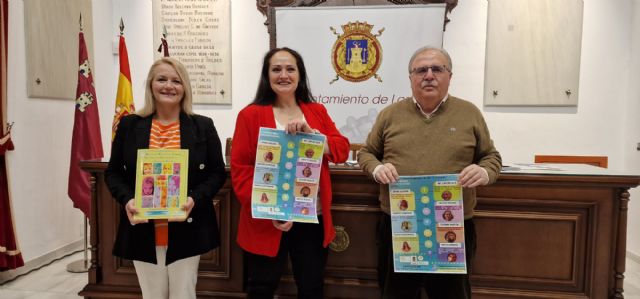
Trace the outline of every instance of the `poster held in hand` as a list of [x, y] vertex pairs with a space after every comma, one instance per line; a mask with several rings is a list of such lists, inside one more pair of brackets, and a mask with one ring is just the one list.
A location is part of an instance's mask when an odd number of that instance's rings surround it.
[[181, 207], [187, 202], [188, 176], [188, 150], [184, 149], [138, 149], [136, 176], [135, 199], [135, 206], [140, 212], [134, 216], [134, 219], [159, 219], [182, 218], [186, 218], [186, 212]]

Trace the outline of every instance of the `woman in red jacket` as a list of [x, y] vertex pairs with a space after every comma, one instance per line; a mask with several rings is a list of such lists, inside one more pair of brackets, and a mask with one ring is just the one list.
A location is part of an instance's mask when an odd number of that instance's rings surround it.
[[[286, 48], [277, 48], [268, 52], [264, 58], [260, 81], [254, 102], [239, 112], [234, 133], [231, 157], [231, 172], [234, 191], [241, 205], [237, 242], [245, 251], [245, 261], [248, 271], [247, 298], [272, 298], [289, 256], [298, 291], [298, 298], [323, 298], [324, 271], [328, 252], [328, 246], [335, 236], [331, 215], [332, 193], [328, 162], [343, 163], [349, 156], [349, 141], [341, 135], [323, 105], [314, 102], [310, 91], [306, 72], [302, 58], [296, 51]], [[319, 224], [285, 222], [251, 218], [251, 194], [258, 137], [260, 127], [283, 129], [288, 133], [302, 132], [324, 134], [326, 141], [319, 182]]]

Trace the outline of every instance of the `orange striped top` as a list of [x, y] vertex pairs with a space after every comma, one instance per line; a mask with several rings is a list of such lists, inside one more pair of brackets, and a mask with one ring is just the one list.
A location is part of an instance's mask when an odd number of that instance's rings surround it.
[[[179, 121], [164, 125], [155, 119], [153, 119], [149, 142], [149, 149], [181, 149], [180, 130], [180, 125]], [[154, 220], [155, 228], [155, 234], [156, 246], [168, 246], [168, 224], [167, 220]], [[160, 200], [166, 202], [166, 198]]]

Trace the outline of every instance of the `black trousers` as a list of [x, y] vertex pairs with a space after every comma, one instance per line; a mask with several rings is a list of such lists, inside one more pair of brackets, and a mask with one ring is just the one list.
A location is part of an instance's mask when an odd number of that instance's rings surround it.
[[295, 223], [289, 232], [283, 233], [277, 257], [271, 257], [245, 252], [245, 260], [247, 264], [247, 298], [273, 298], [287, 263], [287, 258], [290, 258], [292, 269], [298, 292], [298, 298], [323, 298], [324, 274], [328, 252], [328, 248], [323, 247], [324, 234], [322, 217], [319, 215], [319, 224]]
[[[419, 298], [422, 286], [430, 299], [466, 299], [471, 298], [471, 287], [468, 274], [431, 274], [409, 273], [395, 273], [393, 263], [393, 254], [391, 238], [391, 217], [385, 213], [382, 213], [378, 225], [377, 236], [378, 258], [378, 277], [382, 298], [399, 298], [406, 299]], [[470, 273], [472, 264], [476, 249], [476, 234], [473, 219], [464, 220], [465, 232], [465, 250], [467, 266], [467, 272]]]

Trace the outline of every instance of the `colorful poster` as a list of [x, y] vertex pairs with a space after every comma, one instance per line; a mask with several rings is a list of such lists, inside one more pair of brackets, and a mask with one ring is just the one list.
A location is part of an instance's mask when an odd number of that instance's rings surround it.
[[135, 206], [140, 210], [134, 219], [158, 219], [181, 218], [186, 217], [186, 212], [181, 209], [181, 206], [186, 203], [187, 197], [188, 159], [188, 150], [180, 149], [139, 149], [137, 157], [135, 201]]
[[256, 153], [256, 161], [251, 202], [252, 206], [252, 216], [256, 218], [313, 223], [318, 223], [318, 186], [326, 136], [319, 134], [298, 133], [295, 135], [287, 134], [282, 130], [267, 128], [261, 128]]
[[389, 185], [392, 228], [392, 240], [395, 272], [434, 273], [466, 273], [463, 198], [462, 187], [457, 183], [458, 175], [452, 174], [445, 175], [417, 176], [400, 176], [399, 181]]

